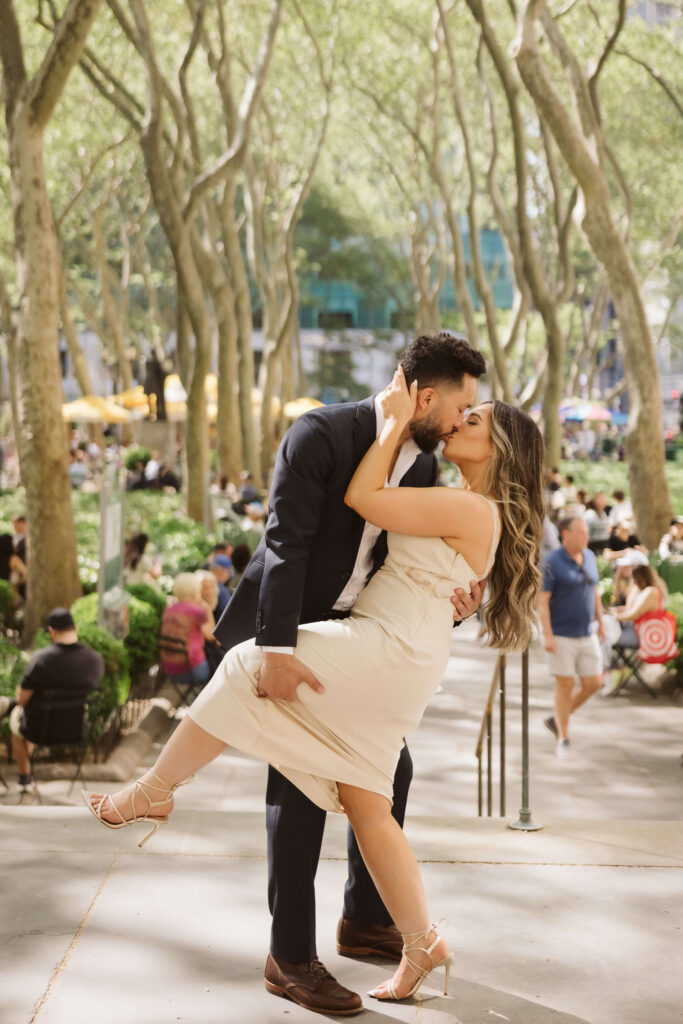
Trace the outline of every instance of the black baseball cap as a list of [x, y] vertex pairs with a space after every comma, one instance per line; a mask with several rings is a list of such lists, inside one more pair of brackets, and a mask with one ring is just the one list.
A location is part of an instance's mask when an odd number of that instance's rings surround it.
[[51, 628], [59, 632], [75, 629], [75, 622], [69, 610], [62, 607], [56, 607], [50, 611], [47, 617], [46, 622], [47, 627]]

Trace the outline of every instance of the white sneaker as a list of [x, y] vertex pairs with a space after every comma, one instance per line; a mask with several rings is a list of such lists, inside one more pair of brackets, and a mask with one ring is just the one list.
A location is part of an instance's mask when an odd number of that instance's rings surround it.
[[568, 738], [558, 740], [555, 750], [557, 758], [564, 759], [568, 757], [570, 752], [570, 742]]

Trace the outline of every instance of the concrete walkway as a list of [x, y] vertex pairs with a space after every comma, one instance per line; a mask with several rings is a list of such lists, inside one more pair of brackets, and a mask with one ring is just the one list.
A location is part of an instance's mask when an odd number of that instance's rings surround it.
[[[419, 999], [392, 1005], [365, 998], [363, 1021], [478, 1024], [680, 1024], [683, 1020], [683, 768], [683, 706], [670, 697], [651, 698], [633, 691], [614, 700], [597, 695], [576, 715], [570, 759], [559, 761], [542, 719], [551, 712], [553, 688], [539, 650], [531, 656], [531, 810], [542, 831], [522, 834], [505, 827], [519, 816], [520, 659], [509, 659], [507, 817], [477, 820], [476, 739], [496, 656], [478, 643], [473, 626], [464, 625], [454, 635], [454, 660], [410, 747], [416, 764], [407, 831], [422, 865], [433, 915], [450, 920], [447, 936], [456, 955], [449, 996], [443, 998], [433, 977]], [[0, 766], [11, 788], [5, 796], [0, 786], [0, 864], [3, 874], [0, 1017], [3, 1024], [256, 1024], [313, 1022], [321, 1018], [264, 991], [262, 976], [268, 941], [264, 815], [264, 766], [235, 752], [223, 755], [178, 796], [174, 818], [141, 852], [136, 845], [143, 828], [113, 832], [97, 827], [64, 781], [40, 783], [46, 806], [27, 798], [20, 804], [11, 769]], [[363, 993], [390, 973], [380, 962], [358, 962], [337, 957], [333, 940], [345, 876], [345, 828], [341, 818], [330, 815], [317, 885], [319, 956], [344, 984]], [[142, 765], [152, 763], [158, 744], [140, 744]]]

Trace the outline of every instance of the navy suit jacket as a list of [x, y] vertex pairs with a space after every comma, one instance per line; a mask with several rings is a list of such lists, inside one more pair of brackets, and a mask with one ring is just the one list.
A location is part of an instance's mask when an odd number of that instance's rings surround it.
[[[269, 500], [269, 513], [266, 531], [214, 633], [225, 649], [255, 635], [257, 645], [296, 647], [298, 624], [320, 620], [329, 614], [352, 574], [364, 527], [364, 520], [344, 503], [344, 494], [356, 467], [376, 437], [376, 416], [372, 397], [361, 402], [319, 408], [305, 414], [288, 429], [277, 454]], [[401, 486], [433, 486], [437, 480], [436, 456], [421, 453], [402, 479]], [[382, 533], [373, 552], [375, 570], [383, 563], [387, 551], [386, 534]]]

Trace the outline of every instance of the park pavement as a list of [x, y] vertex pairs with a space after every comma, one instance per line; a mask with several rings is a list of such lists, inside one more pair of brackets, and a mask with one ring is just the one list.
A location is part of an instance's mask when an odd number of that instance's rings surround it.
[[[538, 646], [530, 655], [531, 817], [544, 828], [533, 833], [509, 830], [521, 804], [520, 743], [520, 658], [508, 659], [507, 811], [504, 817], [477, 818], [476, 739], [495, 659], [468, 622], [454, 633], [453, 660], [410, 745], [416, 767], [406, 829], [421, 863], [433, 916], [450, 921], [446, 933], [456, 956], [447, 998], [431, 977], [417, 998], [402, 1004], [379, 1003], [364, 995], [364, 1021], [380, 1024], [401, 1021], [422, 1024], [678, 1024], [683, 1021], [683, 767], [683, 706], [674, 693], [654, 699], [633, 689], [615, 699], [596, 694], [576, 715], [569, 759], [556, 759], [552, 737], [542, 724], [552, 707], [553, 687]], [[97, 826], [65, 781], [41, 782], [44, 805], [18, 795], [11, 768], [0, 765], [10, 789], [0, 800], [2, 889], [0, 1019], [5, 1024], [309, 1024], [322, 1018], [264, 991], [262, 976], [268, 941], [263, 798], [265, 767], [234, 750], [223, 755], [177, 797], [172, 822], [139, 851], [144, 826], [113, 832]], [[341, 982], [363, 994], [390, 973], [380, 962], [338, 958], [334, 938], [345, 877], [345, 832], [343, 819], [330, 815], [317, 882], [319, 955]], [[152, 716], [160, 733], [154, 742], [143, 729], [124, 742], [136, 763], [149, 765], [170, 726], [163, 699]], [[113, 792], [116, 782], [97, 784]]]

